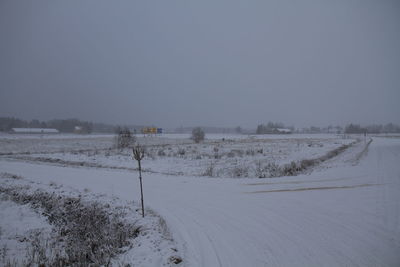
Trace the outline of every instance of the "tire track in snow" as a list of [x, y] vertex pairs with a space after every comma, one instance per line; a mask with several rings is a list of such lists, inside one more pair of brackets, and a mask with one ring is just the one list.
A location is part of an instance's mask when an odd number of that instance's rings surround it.
[[291, 189], [286, 189], [266, 190], [257, 191], [247, 192], [244, 193], [264, 193], [283, 192], [296, 192], [303, 191], [320, 190], [324, 190], [343, 189], [349, 189], [356, 188], [374, 186], [378, 186], [383, 184], [360, 184], [360, 185], [340, 186], [320, 187], [297, 188]]
[[[168, 177], [155, 174], [148, 174], [145, 185], [145, 195], [149, 205], [165, 218], [176, 240], [183, 242], [186, 250], [184, 261], [184, 266], [373, 266], [400, 266], [399, 251], [398, 211], [399, 191], [398, 183], [400, 168], [398, 161], [389, 150], [397, 141], [393, 140], [386, 145], [378, 140], [371, 145], [368, 153], [357, 166], [343, 166], [340, 170], [333, 168], [306, 176], [302, 175], [295, 178], [307, 184], [307, 180], [327, 180], [337, 176], [334, 187], [352, 186], [372, 183], [383, 184], [379, 186], [369, 186], [352, 190], [307, 190], [303, 192], [279, 192], [275, 194], [243, 194], [243, 185], [250, 181], [246, 179], [229, 180], [225, 179], [197, 179], [181, 177]], [[124, 198], [131, 199], [137, 194], [131, 172], [64, 168], [52, 166], [41, 166], [39, 172], [34, 167], [25, 163], [0, 162], [0, 167], [9, 172], [17, 170], [16, 174], [21, 174], [34, 172], [39, 178], [54, 177], [64, 177], [56, 182], [82, 188], [82, 181], [88, 187], [93, 186], [93, 190], [109, 193], [110, 185], [114, 185], [114, 192]], [[280, 189], [292, 189], [292, 184], [281, 184]], [[303, 188], [318, 187], [314, 185]], [[395, 150], [400, 151], [398, 145]]]

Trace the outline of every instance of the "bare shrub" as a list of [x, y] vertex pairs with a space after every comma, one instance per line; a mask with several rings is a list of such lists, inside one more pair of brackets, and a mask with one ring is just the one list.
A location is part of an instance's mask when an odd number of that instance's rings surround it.
[[300, 165], [293, 161], [291, 163], [287, 164], [286, 164], [281, 168], [282, 176], [293, 176], [302, 171], [302, 169]]
[[159, 149], [161, 150], [158, 150], [157, 155], [161, 157], [162, 156], [166, 156], [166, 154], [164, 150], [163, 149]]
[[198, 143], [204, 140], [205, 136], [205, 134], [203, 130], [199, 127], [197, 127], [192, 130], [192, 134], [191, 139], [196, 143]]
[[271, 162], [269, 163], [265, 166], [266, 171], [267, 170], [268, 174], [269, 175], [265, 177], [277, 177], [281, 175], [280, 166], [273, 162]]
[[215, 166], [214, 162], [210, 162], [210, 163], [207, 167], [203, 174], [203, 176], [214, 177], [215, 173]]
[[257, 161], [256, 163], [255, 170], [255, 175], [259, 178], [264, 178], [268, 177], [268, 169], [263, 166], [261, 161]]
[[242, 157], [243, 157], [244, 153], [244, 151], [239, 149], [235, 149], [231, 151], [237, 155], [237, 156]]
[[177, 155], [184, 156], [186, 154], [186, 150], [183, 148], [179, 148], [177, 152], [179, 154]]
[[231, 158], [235, 157], [235, 155], [234, 151], [231, 151], [227, 153], [227, 157]]
[[128, 148], [133, 146], [136, 140], [134, 135], [132, 135], [131, 131], [126, 127], [124, 128], [118, 128], [117, 130], [116, 145], [118, 149]]
[[232, 171], [233, 178], [234, 177], [248, 177], [249, 168], [246, 166], [235, 166]]
[[246, 150], [246, 155], [250, 156], [254, 156], [255, 155], [255, 151], [251, 149], [247, 149], [249, 150]]
[[148, 149], [144, 152], [146, 153], [146, 157], [150, 158], [150, 159], [154, 160], [156, 159], [156, 155], [154, 150], [150, 150]]
[[312, 166], [316, 164], [317, 163], [316, 160], [308, 159], [303, 159], [305, 160], [301, 160], [300, 163], [301, 169], [303, 169], [303, 170]]

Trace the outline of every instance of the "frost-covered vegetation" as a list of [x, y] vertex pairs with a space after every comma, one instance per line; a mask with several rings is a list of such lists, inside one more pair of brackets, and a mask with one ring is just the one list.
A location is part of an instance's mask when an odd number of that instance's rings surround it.
[[[0, 206], [6, 209], [7, 215], [11, 214], [9, 208], [21, 211], [14, 217], [19, 217], [23, 221], [20, 227], [11, 215], [10, 221], [6, 217], [0, 224], [0, 229], [5, 228], [8, 234], [4, 237], [0, 234], [0, 265], [9, 266], [107, 266], [112, 263], [117, 264], [132, 263], [132, 256], [123, 256], [131, 254], [142, 243], [140, 239], [149, 238], [163, 242], [171, 247], [170, 252], [177, 251], [174, 247], [169, 231], [163, 219], [149, 209], [147, 218], [141, 219], [136, 204], [120, 205], [121, 201], [115, 199], [109, 202], [103, 197], [93, 198], [86, 189], [84, 194], [80, 193], [66, 192], [53, 183], [46, 187], [42, 188], [22, 177], [11, 173], [0, 173], [2, 184], [0, 188]], [[166, 264], [172, 263], [181, 257], [173, 253], [164, 258]], [[11, 229], [18, 229], [18, 235], [14, 235]], [[129, 257], [129, 261], [125, 263], [124, 258]], [[150, 255], [151, 250], [147, 250]]]
[[[148, 172], [172, 175], [181, 175], [219, 177], [255, 177], [262, 178], [295, 175], [325, 160], [326, 155], [350, 144], [355, 138], [345, 138], [341, 135], [320, 135], [314, 136], [308, 135], [272, 136], [250, 136], [240, 135], [228, 137], [212, 137], [200, 143], [196, 143], [187, 136], [183, 139], [172, 136], [164, 137], [144, 137], [139, 135], [135, 138], [137, 142], [146, 146], [146, 160], [143, 164], [143, 171]], [[56, 141], [45, 142], [41, 145], [42, 140], [35, 141], [33, 152], [7, 155], [17, 159], [72, 166], [79, 166], [103, 168], [136, 170], [136, 165], [132, 162], [132, 151], [117, 145], [110, 135], [108, 143], [106, 136], [100, 136], [96, 138], [77, 138], [72, 140], [60, 139]], [[17, 146], [18, 140], [7, 140], [5, 148]], [[21, 140], [32, 148], [27, 140]], [[95, 145], [97, 138], [100, 142]], [[44, 152], [47, 148], [50, 153]], [[80, 149], [76, 149], [79, 143]]]
[[109, 264], [111, 258], [121, 252], [123, 249], [131, 244], [131, 239], [137, 237], [140, 232], [140, 226], [136, 226], [131, 222], [124, 220], [126, 213], [122, 208], [114, 209], [110, 211], [109, 206], [96, 202], [87, 202], [78, 197], [66, 197], [60, 196], [43, 191], [36, 191], [32, 193], [24, 192], [23, 188], [18, 187], [12, 188], [8, 188], [0, 187], [0, 191], [4, 199], [11, 200], [19, 204], [29, 204], [33, 209], [37, 209], [40, 213], [46, 217], [49, 223], [55, 227], [55, 231], [50, 236], [46, 237], [40, 234], [36, 234], [31, 242], [26, 261], [22, 264], [31, 265], [41, 265], [62, 266], [78, 264], [81, 265], [104, 265]]

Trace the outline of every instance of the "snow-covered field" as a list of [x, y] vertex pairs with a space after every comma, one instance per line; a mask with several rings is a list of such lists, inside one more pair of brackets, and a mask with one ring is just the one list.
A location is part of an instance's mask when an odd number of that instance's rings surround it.
[[[194, 145], [185, 138], [164, 137], [157, 140], [147, 138], [147, 145], [153, 150], [154, 158], [145, 158], [142, 163], [144, 168], [150, 171], [144, 173], [144, 190], [146, 207], [162, 217], [166, 223], [163, 227], [167, 233], [157, 235], [157, 230], [150, 231], [138, 240], [141, 247], [133, 245], [129, 253], [121, 254], [125, 262], [133, 262], [135, 266], [159, 266], [163, 264], [175, 265], [169, 258], [182, 257], [181, 266], [400, 266], [400, 138], [389, 138], [375, 137], [368, 147], [364, 140], [354, 144], [336, 157], [326, 160], [308, 172], [297, 176], [261, 179], [257, 178], [233, 178], [229, 171], [217, 175], [221, 179], [211, 179], [198, 176], [201, 169], [212, 159], [217, 167], [229, 169], [234, 165], [228, 153], [235, 149], [234, 161], [246, 166], [260, 160], [273, 161], [280, 166], [288, 162], [319, 157], [336, 148], [355, 141], [336, 136], [293, 136], [227, 138], [223, 137], [209, 138], [204, 144]], [[21, 176], [23, 179], [3, 178], [2, 185], [27, 185], [50, 192], [62, 190], [66, 194], [77, 194], [105, 202], [113, 199], [123, 206], [127, 203], [139, 203], [140, 192], [135, 163], [126, 159], [130, 155], [109, 150], [105, 142], [96, 146], [98, 152], [76, 151], [90, 149], [92, 143], [71, 148], [63, 138], [60, 144], [55, 141], [49, 152], [36, 144], [29, 155], [3, 155], [0, 161], [0, 172]], [[32, 227], [40, 226], [42, 218], [24, 206], [17, 210], [14, 203], [8, 200], [2, 202], [4, 218], [25, 217], [33, 221]], [[66, 163], [70, 161], [90, 162], [92, 158], [100, 165], [128, 167], [116, 169], [85, 165], [80, 167]], [[59, 163], [32, 160], [41, 151], [41, 157], [63, 159]], [[5, 225], [9, 220], [2, 219], [2, 240], [13, 236]], [[14, 151], [10, 147], [19, 147], [16, 143], [6, 143], [2, 140], [1, 149]], [[24, 225], [22, 218], [17, 231], [31, 231], [20, 228]], [[159, 156], [157, 151], [163, 148], [166, 155]], [[108, 138], [108, 145], [112, 145], [112, 137], [97, 137]], [[14, 246], [12, 256], [21, 248]], [[195, 161], [201, 162], [199, 169], [194, 166]], [[236, 155], [236, 150], [243, 150], [243, 155]], [[184, 155], [179, 155], [179, 149], [185, 149]], [[47, 223], [43, 222], [43, 228], [50, 229]], [[112, 264], [117, 265], [119, 258], [115, 258]], [[79, 138], [75, 138], [76, 143], [84, 142]], [[249, 171], [247, 176], [254, 177], [253, 172]], [[25, 148], [14, 148], [23, 153]], [[146, 243], [146, 235], [152, 242]], [[171, 175], [173, 170], [180, 175]]]
[[[302, 135], [262, 135], [258, 136], [236, 135], [210, 135], [206, 141], [196, 145], [190, 140], [188, 135], [179, 134], [175, 135], [170, 134], [154, 137], [137, 137], [137, 141], [147, 147], [147, 159], [144, 170], [148, 172], [174, 175], [220, 177], [270, 177], [286, 175], [283, 173], [277, 173], [276, 169], [292, 162], [298, 162], [304, 159], [313, 159], [318, 158], [335, 149], [354, 142], [354, 138], [343, 138], [343, 136], [327, 135], [306, 136]], [[108, 168], [131, 169], [135, 167], [130, 150], [121, 150], [114, 147], [114, 136], [98, 136], [77, 138], [74, 134], [70, 138], [53, 138], [54, 135], [49, 135], [42, 138], [31, 138], [31, 137], [0, 140], [3, 146], [3, 153], [13, 153], [12, 157], [16, 159], [58, 164], [80, 166], [92, 166]]]

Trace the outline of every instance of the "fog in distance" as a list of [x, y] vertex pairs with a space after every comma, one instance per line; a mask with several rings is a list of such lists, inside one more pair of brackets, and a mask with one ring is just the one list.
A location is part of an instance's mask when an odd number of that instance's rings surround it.
[[231, 126], [254, 127], [261, 122], [278, 121], [298, 127], [313, 125], [321, 126], [353, 123], [400, 123], [400, 1], [343, 0], [335, 1], [156, 1], [25, 1], [1, 0], [0, 8], [0, 116], [12, 116], [28, 119], [76, 118], [93, 121], [117, 124], [151, 124], [163, 127], [196, 126]]

